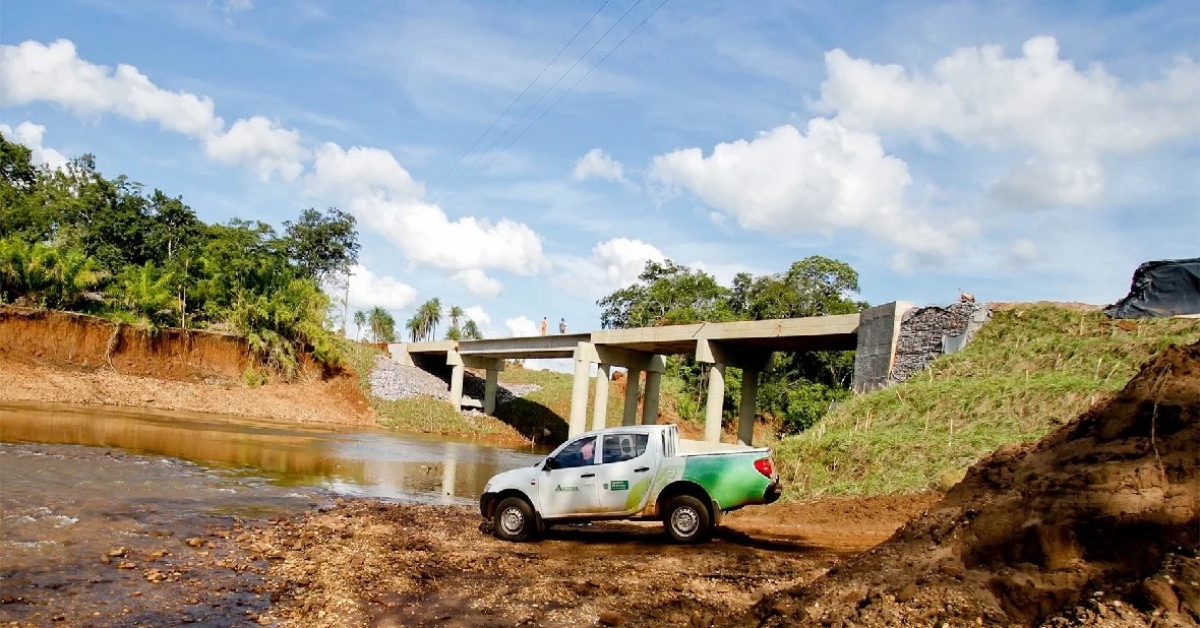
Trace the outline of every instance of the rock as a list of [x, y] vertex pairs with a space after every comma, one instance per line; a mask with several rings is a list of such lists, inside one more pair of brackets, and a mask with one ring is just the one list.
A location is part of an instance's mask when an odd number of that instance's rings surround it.
[[599, 614], [599, 624], [603, 626], [608, 626], [618, 628], [624, 625], [626, 621], [623, 615], [612, 611], [604, 611]]
[[185, 540], [187, 545], [194, 548], [198, 548], [202, 546], [204, 542], [203, 538], [197, 537], [190, 537]]
[[[404, 366], [387, 357], [381, 355], [376, 358], [375, 366], [368, 378], [372, 396], [387, 400], [393, 400], [425, 396], [449, 401], [449, 382], [420, 368]], [[486, 382], [485, 378], [468, 371], [464, 373], [463, 402], [464, 407], [479, 409], [483, 407], [482, 401], [485, 396]], [[498, 385], [496, 395], [496, 405], [501, 405], [515, 398], [525, 396], [542, 388], [535, 384]]]
[[972, 322], [990, 318], [991, 310], [985, 305], [966, 300], [946, 307], [928, 307], [911, 309], [903, 315], [896, 348], [896, 356], [890, 379], [894, 382], [903, 382], [925, 369], [931, 361], [943, 353], [943, 336], [956, 337], [973, 332], [982, 323]]
[[1151, 578], [1143, 581], [1139, 592], [1142, 598], [1153, 608], [1159, 608], [1174, 612], [1179, 610], [1180, 601], [1171, 585], [1164, 580], [1157, 578]]
[[909, 583], [901, 589], [895, 596], [896, 601], [903, 603], [907, 602], [915, 597], [919, 589], [915, 583]]
[[113, 557], [124, 557], [126, 553], [126, 547], [120, 547], [109, 550], [108, 556]]
[[130, 561], [123, 561], [117, 565], [119, 569], [132, 569], [137, 568], [137, 563]]

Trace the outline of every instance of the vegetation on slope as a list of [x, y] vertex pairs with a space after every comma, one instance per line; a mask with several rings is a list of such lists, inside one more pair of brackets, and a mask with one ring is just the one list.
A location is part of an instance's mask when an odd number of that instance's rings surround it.
[[963, 351], [937, 359], [929, 369], [903, 384], [846, 400], [808, 431], [785, 439], [777, 447], [776, 459], [791, 498], [829, 494], [893, 494], [945, 489], [960, 479], [972, 463], [1001, 445], [1038, 439], [1122, 388], [1145, 360], [1171, 344], [1194, 342], [1200, 335], [1200, 322], [1184, 319], [1111, 320], [1098, 311], [1082, 311], [1049, 305], [1019, 305], [999, 311]]
[[206, 224], [180, 199], [156, 189], [151, 194], [122, 175], [110, 180], [99, 172], [91, 155], [76, 158], [60, 171], [32, 165], [30, 149], [0, 137], [0, 303], [94, 314], [153, 331], [165, 327], [233, 332], [244, 337], [263, 365], [288, 377], [295, 374], [300, 352], [309, 351], [317, 361], [330, 366], [339, 363], [331, 329], [332, 302], [320, 286], [346, 275], [356, 260], [359, 248], [354, 217], [333, 207], [323, 213], [311, 208], [302, 211], [297, 222], [285, 221], [282, 235], [268, 224], [234, 219], [225, 224]]

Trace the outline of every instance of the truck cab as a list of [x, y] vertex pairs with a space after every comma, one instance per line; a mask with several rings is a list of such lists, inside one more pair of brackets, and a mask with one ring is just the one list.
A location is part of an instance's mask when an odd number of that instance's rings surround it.
[[528, 541], [555, 523], [619, 519], [662, 519], [666, 531], [676, 542], [694, 542], [707, 538], [723, 513], [753, 504], [770, 504], [782, 493], [769, 448], [680, 440], [677, 425], [619, 427], [590, 431], [568, 440], [536, 464], [500, 473], [489, 481], [480, 500], [481, 516], [492, 522], [496, 536], [509, 541]]

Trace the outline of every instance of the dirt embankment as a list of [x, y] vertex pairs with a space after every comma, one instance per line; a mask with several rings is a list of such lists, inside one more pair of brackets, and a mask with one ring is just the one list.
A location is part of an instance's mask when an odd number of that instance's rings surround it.
[[0, 402], [69, 403], [143, 407], [261, 417], [312, 423], [367, 424], [373, 422], [370, 406], [358, 388], [352, 372], [329, 372], [317, 366], [307, 355], [301, 358], [298, 381], [250, 387], [243, 383], [243, 374], [252, 361], [246, 342], [235, 336], [166, 328], [152, 335], [126, 325], [121, 325], [86, 315], [0, 306]]
[[1036, 444], [1005, 446], [981, 461], [927, 514], [905, 525], [888, 541], [816, 581], [767, 598], [734, 625], [753, 626], [893, 626], [897, 625], [1080, 626], [1200, 626], [1200, 343], [1184, 347], [1172, 347], [1156, 356], [1112, 401], [1085, 414]]

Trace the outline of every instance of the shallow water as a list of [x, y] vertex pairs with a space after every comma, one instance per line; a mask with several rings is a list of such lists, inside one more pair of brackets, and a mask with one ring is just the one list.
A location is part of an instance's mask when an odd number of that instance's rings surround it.
[[389, 500], [474, 505], [486, 481], [497, 472], [536, 462], [541, 455], [467, 442], [378, 430], [307, 427], [203, 415], [89, 407], [0, 405], [0, 598], [0, 620], [43, 621], [58, 608], [73, 608], [86, 625], [115, 625], [176, 623], [183, 612], [199, 624], [225, 625], [267, 602], [242, 593], [221, 598], [220, 590], [244, 590], [253, 573], [206, 574], [204, 578], [226, 578], [224, 584], [198, 588], [218, 592], [186, 610], [168, 595], [169, 587], [152, 588], [134, 598], [126, 597], [142, 570], [116, 570], [117, 559], [101, 561], [114, 548], [125, 547], [131, 557], [167, 550], [154, 564], [186, 571], [183, 561], [190, 552], [183, 540], [235, 524], [239, 517], [268, 517], [326, 505], [339, 496], [361, 496]]

